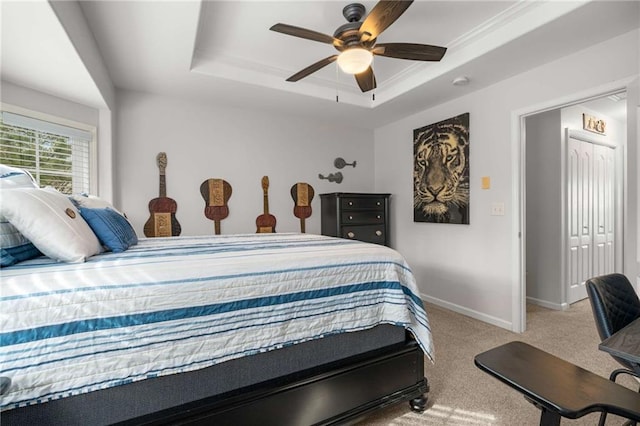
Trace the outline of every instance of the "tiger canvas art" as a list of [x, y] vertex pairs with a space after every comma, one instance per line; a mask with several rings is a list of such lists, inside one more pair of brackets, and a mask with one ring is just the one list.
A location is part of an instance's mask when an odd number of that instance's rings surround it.
[[470, 193], [469, 170], [469, 113], [465, 113], [452, 118], [414, 130], [414, 222], [425, 222], [461, 224], [469, 224], [469, 209]]

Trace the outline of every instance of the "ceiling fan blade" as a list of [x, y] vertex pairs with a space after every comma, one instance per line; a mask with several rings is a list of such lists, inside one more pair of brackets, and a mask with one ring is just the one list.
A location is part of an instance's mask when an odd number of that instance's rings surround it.
[[321, 33], [315, 31], [286, 24], [279, 23], [272, 26], [270, 30], [293, 36], [329, 44], [333, 44], [337, 46], [342, 46], [344, 42], [329, 35]]
[[333, 55], [323, 59], [307, 67], [295, 74], [288, 78], [286, 81], [295, 82], [317, 71], [333, 62], [337, 59], [338, 55]]
[[355, 75], [355, 78], [362, 92], [366, 92], [372, 90], [376, 88], [376, 81], [374, 73], [372, 67], [370, 67], [362, 73]]
[[361, 34], [361, 40], [364, 41], [375, 39], [387, 28], [399, 18], [411, 4], [413, 0], [403, 1], [379, 1], [370, 12], [363, 22], [359, 30]]
[[438, 46], [410, 43], [382, 43], [376, 45], [374, 49], [372, 49], [372, 53], [376, 55], [394, 58], [403, 59], [425, 61], [440, 61], [448, 48]]

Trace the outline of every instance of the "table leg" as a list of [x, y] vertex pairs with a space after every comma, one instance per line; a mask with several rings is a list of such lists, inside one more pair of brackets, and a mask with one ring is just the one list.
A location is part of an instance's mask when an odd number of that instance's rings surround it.
[[540, 426], [560, 426], [561, 416], [556, 412], [550, 411], [543, 407], [541, 408], [542, 412], [540, 422]]

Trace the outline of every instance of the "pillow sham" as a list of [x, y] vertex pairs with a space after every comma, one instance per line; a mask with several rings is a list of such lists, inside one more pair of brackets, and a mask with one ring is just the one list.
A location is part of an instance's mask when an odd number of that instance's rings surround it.
[[[10, 266], [18, 262], [41, 256], [41, 252], [9, 222], [4, 216], [0, 215], [0, 267]], [[37, 188], [37, 184], [29, 173], [22, 169], [0, 164], [0, 188], [17, 188], [22, 187], [33, 188]]]
[[20, 188], [6, 189], [2, 188], [0, 192], [0, 215], [4, 216], [16, 229], [32, 242], [34, 246], [44, 254], [56, 260], [66, 262], [83, 262], [89, 257], [102, 251], [102, 247], [91, 229], [68, 198], [53, 188]]
[[101, 244], [109, 250], [115, 253], [123, 252], [133, 245], [137, 244], [138, 240], [137, 236], [132, 226], [127, 219], [118, 212], [110, 208], [90, 208], [80, 207], [80, 214], [94, 232]]

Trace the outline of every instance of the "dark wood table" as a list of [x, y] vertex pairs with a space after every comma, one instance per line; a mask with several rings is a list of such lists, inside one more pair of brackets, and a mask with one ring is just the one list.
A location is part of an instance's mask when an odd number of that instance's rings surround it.
[[617, 357], [627, 360], [634, 363], [640, 363], [640, 318], [638, 318], [599, 344], [599, 349]]

